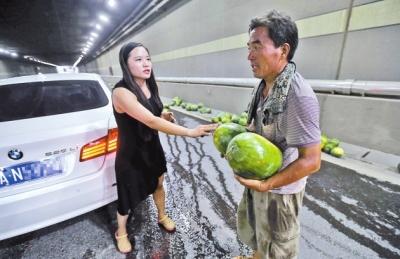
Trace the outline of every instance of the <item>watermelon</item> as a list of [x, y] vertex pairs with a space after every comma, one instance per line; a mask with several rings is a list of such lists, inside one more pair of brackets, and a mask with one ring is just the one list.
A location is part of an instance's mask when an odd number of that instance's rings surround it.
[[325, 135], [321, 135], [321, 144], [320, 142], [321, 150], [322, 150], [328, 142], [328, 137]]
[[172, 101], [173, 101], [175, 105], [180, 106], [183, 101], [180, 97], [176, 96], [173, 98], [172, 97]]
[[325, 145], [324, 146], [322, 150], [327, 153], [330, 153], [330, 150], [334, 148], [335, 147], [333, 143], [329, 143], [329, 142]]
[[247, 126], [247, 118], [241, 117], [238, 122], [239, 124], [243, 126]]
[[228, 145], [225, 156], [230, 166], [236, 174], [245, 178], [260, 180], [266, 179], [276, 173], [282, 167], [282, 154], [279, 148], [265, 138], [257, 134], [249, 132], [245, 132], [237, 135], [232, 139]]
[[238, 125], [240, 118], [238, 115], [234, 114], [233, 113], [231, 120], [233, 123], [237, 123]]
[[334, 147], [335, 147], [339, 146], [340, 142], [338, 139], [334, 138], [330, 139], [328, 139], [328, 144], [330, 144]]
[[222, 117], [220, 120], [221, 123], [225, 124], [226, 123], [230, 123], [231, 121], [232, 120], [228, 117]]
[[219, 152], [224, 156], [228, 145], [232, 138], [241, 133], [246, 132], [246, 128], [240, 125], [233, 123], [227, 122], [229, 123], [225, 123], [218, 126], [213, 135], [213, 140], [214, 144]]
[[340, 147], [335, 147], [330, 150], [330, 154], [334, 156], [339, 158], [343, 156], [344, 154], [344, 150]]
[[216, 123], [218, 123], [219, 122], [219, 118], [217, 117], [212, 117], [211, 120], [211, 122]]

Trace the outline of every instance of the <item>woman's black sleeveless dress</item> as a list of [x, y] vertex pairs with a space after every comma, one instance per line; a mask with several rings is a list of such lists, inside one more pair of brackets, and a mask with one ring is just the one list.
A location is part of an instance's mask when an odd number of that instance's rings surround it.
[[[113, 106], [114, 114], [118, 128], [118, 146], [116, 154], [115, 167], [117, 184], [118, 200], [118, 211], [120, 215], [126, 215], [150, 194], [154, 193], [158, 183], [158, 178], [167, 171], [165, 155], [159, 139], [158, 131], [152, 129], [140, 122], [125, 113], [117, 113]], [[155, 97], [152, 95], [144, 106], [156, 116], [160, 116], [162, 111], [155, 102]], [[129, 90], [130, 89], [120, 82], [113, 88], [123, 87]], [[143, 128], [149, 133], [147, 137], [143, 137]]]

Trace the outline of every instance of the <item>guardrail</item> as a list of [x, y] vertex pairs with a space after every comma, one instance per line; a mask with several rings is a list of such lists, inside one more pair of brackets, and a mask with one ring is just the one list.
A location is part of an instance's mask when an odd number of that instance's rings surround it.
[[[319, 80], [309, 79], [308, 81], [315, 92], [320, 93], [351, 95], [377, 97], [400, 98], [400, 82], [394, 81], [370, 81], [348, 80]], [[252, 88], [258, 84], [260, 80], [253, 78], [214, 78], [192, 77], [156, 77], [157, 81], [162, 82], [189, 84], [195, 84], [218, 85], [249, 88]], [[119, 80], [121, 76], [101, 76], [105, 79], [109, 79], [113, 82]]]
[[[388, 97], [400, 98], [400, 82], [392, 81], [369, 81], [347, 80], [317, 80], [309, 79], [308, 81], [315, 92], [321, 93], [340, 94], [350, 95]], [[190, 84], [204, 84], [213, 85], [236, 86], [250, 88], [252, 88], [258, 84], [259, 79], [249, 78], [208, 78], [186, 77], [158, 77], [156, 81]]]

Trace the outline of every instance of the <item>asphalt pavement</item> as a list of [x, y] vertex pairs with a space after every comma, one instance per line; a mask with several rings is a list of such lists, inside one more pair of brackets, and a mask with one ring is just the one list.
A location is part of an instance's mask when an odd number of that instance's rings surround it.
[[[212, 137], [194, 138], [185, 138], [161, 134], [162, 143], [166, 154], [168, 165], [168, 172], [165, 178], [165, 184], [167, 199], [166, 205], [168, 213], [177, 224], [177, 230], [174, 234], [166, 233], [158, 227], [154, 203], [150, 197], [137, 207], [129, 220], [129, 236], [134, 245], [134, 251], [126, 256], [116, 251], [113, 236], [116, 226], [116, 203], [112, 204], [64, 222], [20, 236], [0, 241], [0, 258], [107, 258], [229, 258], [235, 255], [251, 253], [250, 249], [241, 243], [236, 234], [236, 210], [242, 194], [243, 188], [234, 178], [226, 161], [220, 157], [212, 142]], [[300, 258], [400, 258], [400, 186], [349, 170], [337, 164], [323, 162], [321, 171], [309, 177], [300, 218], [301, 218]], [[206, 122], [180, 114], [176, 114], [178, 123], [190, 127]]]

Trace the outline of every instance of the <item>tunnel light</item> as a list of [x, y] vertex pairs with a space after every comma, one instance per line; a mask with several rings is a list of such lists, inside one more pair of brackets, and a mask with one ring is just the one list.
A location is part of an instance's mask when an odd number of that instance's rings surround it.
[[12, 52], [2, 48], [0, 48], [0, 54], [5, 54], [15, 58], [19, 56], [16, 52]]
[[101, 14], [100, 13], [99, 18], [102, 22], [107, 22], [105, 23], [109, 22], [109, 20], [108, 16], [105, 15], [105, 14]]
[[97, 30], [101, 30], [102, 28], [103, 27], [99, 24], [96, 24], [95, 27]]
[[92, 36], [97, 38], [99, 36], [98, 33], [94, 32], [91, 32], [90, 35], [92, 35]]
[[108, 3], [108, 7], [109, 5], [112, 9], [113, 8], [116, 6], [116, 1], [114, 0], [108, 0], [107, 5]]

